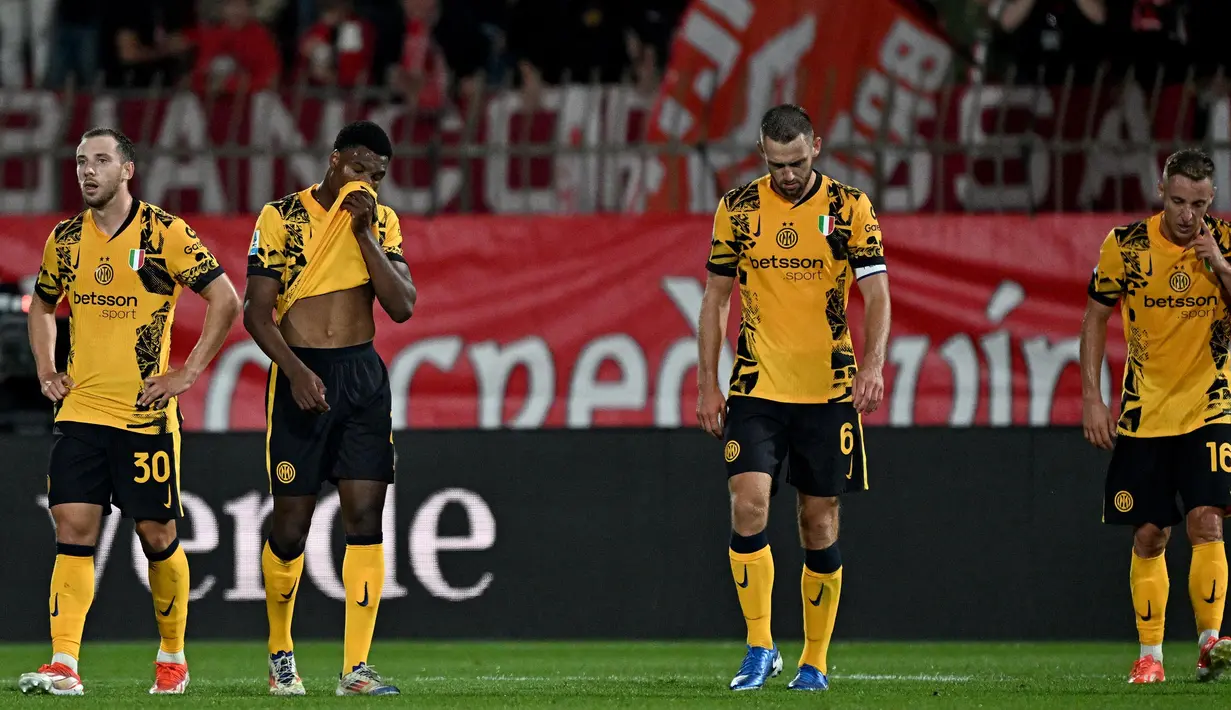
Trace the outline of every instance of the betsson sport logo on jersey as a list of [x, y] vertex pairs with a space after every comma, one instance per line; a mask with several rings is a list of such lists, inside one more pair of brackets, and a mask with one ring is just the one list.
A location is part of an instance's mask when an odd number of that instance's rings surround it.
[[1216, 296], [1178, 296], [1152, 297], [1146, 294], [1143, 299], [1143, 305], [1147, 308], [1185, 309], [1179, 316], [1184, 319], [1208, 317], [1214, 317], [1217, 313], [1217, 305], [1220, 299]]
[[790, 282], [808, 282], [824, 280], [825, 261], [821, 259], [801, 257], [779, 257], [775, 255], [766, 257], [750, 257], [748, 261], [751, 268], [761, 270], [774, 270], [779, 271], [782, 278]]
[[[71, 301], [72, 306], [91, 306], [102, 307], [96, 314], [101, 318], [111, 320], [135, 320], [139, 299], [135, 296], [121, 296], [88, 292], [84, 293], [74, 292]], [[92, 311], [84, 311], [86, 315]]]

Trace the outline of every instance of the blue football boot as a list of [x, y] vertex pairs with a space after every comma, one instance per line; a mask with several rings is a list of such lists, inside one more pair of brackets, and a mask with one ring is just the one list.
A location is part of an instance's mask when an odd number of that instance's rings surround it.
[[829, 689], [828, 677], [817, 668], [811, 665], [805, 664], [800, 666], [797, 676], [788, 684], [788, 688], [792, 690], [813, 691], [824, 691]]
[[735, 691], [752, 690], [761, 688], [769, 678], [775, 677], [782, 671], [783, 665], [782, 658], [775, 644], [773, 649], [750, 646], [737, 674], [730, 683], [730, 689]]

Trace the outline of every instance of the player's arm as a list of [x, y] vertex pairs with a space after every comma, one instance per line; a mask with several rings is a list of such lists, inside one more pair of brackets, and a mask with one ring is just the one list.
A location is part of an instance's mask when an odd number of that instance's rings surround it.
[[1115, 435], [1115, 422], [1109, 408], [1102, 398], [1101, 373], [1105, 354], [1108, 322], [1125, 288], [1123, 260], [1113, 231], [1105, 240], [1101, 249], [1099, 262], [1091, 276], [1087, 291], [1088, 298], [1082, 324], [1079, 345], [1079, 364], [1082, 377], [1083, 429], [1085, 437], [1089, 442], [1102, 449], [1111, 449]]
[[245, 329], [261, 349], [287, 377], [291, 384], [292, 395], [297, 405], [304, 410], [321, 412], [328, 411], [323, 382], [295, 354], [287, 344], [273, 316], [282, 284], [281, 276], [285, 266], [285, 252], [286, 236], [280, 215], [274, 207], [266, 205], [258, 218], [248, 256], [247, 280], [243, 303], [243, 322]]
[[208, 303], [200, 337], [181, 368], [172, 368], [160, 375], [146, 378], [138, 404], [142, 406], [164, 407], [171, 398], [180, 394], [192, 386], [221, 349], [240, 311], [240, 302], [232, 283], [212, 253], [183, 220], [176, 220], [166, 231], [164, 251], [167, 255], [167, 267], [180, 284], [201, 296]]
[[1217, 275], [1224, 291], [1231, 292], [1231, 263], [1227, 262], [1231, 254], [1231, 226], [1221, 221], [1203, 221], [1197, 237], [1193, 242], [1191, 247], [1194, 251], [1197, 257], [1203, 260], [1207, 268]]
[[887, 357], [887, 348], [891, 322], [891, 310], [887, 271], [881, 228], [869, 198], [861, 193], [853, 210], [851, 234], [848, 241], [849, 260], [865, 305], [864, 330], [864, 348], [853, 384], [852, 403], [860, 414], [876, 412], [884, 396], [883, 368]]
[[365, 262], [377, 300], [393, 321], [403, 323], [412, 317], [417, 298], [417, 293], [401, 248], [402, 238], [399, 219], [391, 210], [384, 210], [379, 222], [372, 216], [380, 212], [374, 199], [368, 191], [358, 190], [345, 197], [341, 206], [352, 213], [352, 228]]
[[35, 297], [31, 301], [28, 317], [28, 332], [41, 390], [46, 397], [54, 402], [62, 400], [74, 385], [66, 373], [57, 372], [55, 360], [55, 349], [57, 338], [56, 308], [63, 291], [59, 273], [54, 233], [46, 242], [42, 263], [34, 289]]
[[713, 436], [721, 438], [723, 434], [725, 414], [725, 400], [718, 378], [718, 366], [729, 314], [731, 298], [738, 270], [737, 244], [725, 205], [720, 204], [715, 216], [710, 252], [706, 267], [708, 272], [698, 324], [698, 389], [699, 395], [697, 409], [698, 422], [702, 429]]

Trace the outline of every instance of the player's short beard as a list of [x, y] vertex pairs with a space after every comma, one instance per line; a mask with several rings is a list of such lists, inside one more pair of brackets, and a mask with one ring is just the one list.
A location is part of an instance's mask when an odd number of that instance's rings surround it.
[[115, 197], [118, 192], [118, 185], [114, 186], [108, 191], [103, 190], [104, 186], [100, 184], [98, 193], [95, 197], [91, 198], [85, 195], [83, 190], [83, 199], [88, 207], [95, 209], [99, 209], [107, 205]]

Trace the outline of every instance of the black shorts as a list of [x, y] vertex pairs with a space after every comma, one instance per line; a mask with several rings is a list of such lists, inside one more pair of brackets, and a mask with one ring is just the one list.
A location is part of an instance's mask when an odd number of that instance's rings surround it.
[[140, 520], [173, 520], [183, 516], [180, 494], [180, 433], [145, 434], [102, 425], [74, 422], [60, 422], [55, 425], [48, 472], [48, 493], [49, 507], [64, 503], [88, 503], [102, 506], [104, 515], [110, 515], [112, 503], [119, 508], [124, 517]]
[[371, 342], [364, 344], [334, 349], [291, 348], [293, 352], [323, 381], [330, 410], [324, 413], [301, 410], [294, 401], [289, 380], [275, 364], [271, 366], [267, 384], [266, 466], [272, 494], [276, 496], [316, 495], [325, 481], [354, 480], [394, 481], [395, 455], [392, 438], [391, 393], [387, 369]]
[[[1197, 507], [1210, 506], [1226, 510], [1231, 503], [1231, 424], [1212, 424], [1183, 435], [1162, 437], [1142, 438], [1119, 434], [1106, 477], [1103, 516], [1104, 523], [1136, 526], [1148, 523], [1167, 528], [1183, 521], [1187, 513]], [[1177, 494], [1184, 507], [1177, 505]]]
[[810, 496], [832, 497], [868, 489], [867, 474], [861, 419], [851, 403], [819, 404], [782, 403], [738, 394], [728, 398], [723, 451], [728, 477], [751, 471], [765, 472], [773, 477], [771, 494], [777, 491], [779, 475], [786, 468], [786, 480], [800, 492]]

